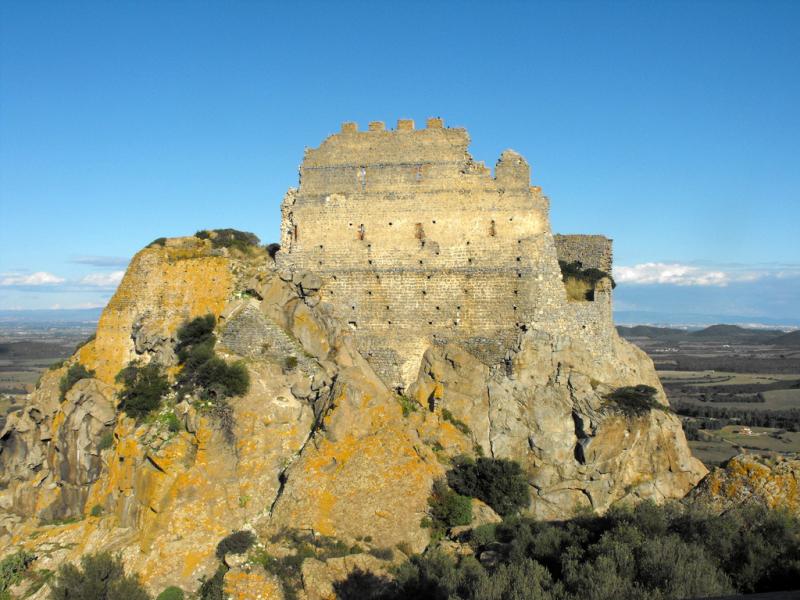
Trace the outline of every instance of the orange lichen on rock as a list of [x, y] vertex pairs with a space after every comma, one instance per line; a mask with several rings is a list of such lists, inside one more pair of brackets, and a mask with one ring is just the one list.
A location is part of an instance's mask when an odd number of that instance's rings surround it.
[[98, 378], [107, 383], [112, 383], [119, 370], [136, 355], [131, 333], [135, 326], [146, 320], [146, 325], [166, 336], [172, 335], [183, 322], [194, 317], [210, 313], [219, 316], [233, 291], [233, 277], [230, 270], [230, 260], [224, 257], [209, 255], [204, 242], [195, 238], [173, 240], [174, 246], [150, 246], [139, 252], [133, 259], [119, 287], [100, 317], [95, 340], [84, 345], [78, 353], [80, 362], [95, 370]]

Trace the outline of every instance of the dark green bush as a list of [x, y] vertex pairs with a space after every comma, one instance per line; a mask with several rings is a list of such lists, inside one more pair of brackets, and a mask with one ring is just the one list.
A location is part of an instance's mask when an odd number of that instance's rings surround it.
[[19, 583], [22, 579], [25, 573], [36, 558], [34, 555], [24, 550], [20, 550], [7, 556], [0, 561], [0, 597], [11, 587]]
[[119, 394], [121, 409], [133, 418], [140, 419], [160, 407], [161, 401], [170, 388], [169, 382], [161, 367], [158, 363], [152, 362], [143, 366], [137, 362], [132, 362], [118, 373], [116, 381], [124, 386]]
[[244, 395], [249, 388], [249, 374], [243, 362], [239, 361], [229, 364], [217, 356], [214, 350], [216, 339], [213, 333], [216, 320], [214, 316], [210, 314], [203, 317], [198, 317], [183, 325], [178, 331], [178, 342], [176, 349], [179, 361], [184, 366], [177, 381], [183, 389], [188, 391], [199, 390], [202, 397], [220, 400], [234, 396]]
[[203, 580], [198, 591], [198, 596], [199, 600], [225, 600], [224, 587], [224, 578], [228, 568], [224, 565], [220, 565], [215, 573], [211, 578]]
[[161, 237], [157, 238], [147, 245], [147, 247], [156, 246], [161, 246], [161, 247], [165, 246], [167, 238], [165, 237]]
[[650, 386], [641, 384], [639, 385], [622, 387], [607, 395], [606, 399], [613, 403], [617, 409], [627, 416], [640, 416], [645, 414], [654, 409], [661, 410], [666, 408], [655, 399], [657, 390]]
[[204, 316], [197, 317], [182, 325], [177, 332], [178, 343], [176, 348], [176, 352], [180, 352], [188, 347], [204, 343], [214, 339], [213, 333], [216, 323], [216, 319], [214, 315], [210, 313]]
[[93, 378], [95, 377], [95, 372], [88, 369], [79, 363], [74, 363], [61, 378], [59, 383], [60, 397], [60, 401], [63, 402], [68, 392], [73, 386], [77, 382], [82, 379]]
[[237, 249], [243, 252], [249, 252], [260, 244], [259, 238], [252, 233], [228, 228], [226, 229], [204, 230], [195, 233], [195, 237], [202, 239], [210, 239], [214, 248], [230, 248]]
[[185, 596], [183, 591], [181, 588], [174, 586], [170, 586], [163, 590], [156, 598], [156, 600], [184, 600]]
[[81, 560], [81, 569], [72, 564], [64, 564], [60, 566], [55, 580], [51, 585], [51, 599], [58, 600], [149, 600], [150, 596], [141, 585], [135, 575], [126, 576], [121, 560], [113, 557], [107, 553], [99, 553], [92, 555], [84, 555]]
[[450, 489], [444, 480], [438, 480], [434, 482], [429, 502], [430, 512], [433, 529], [437, 531], [457, 526], [467, 525], [471, 522], [472, 514], [471, 498], [461, 495]]
[[474, 462], [466, 460], [457, 465], [447, 473], [448, 484], [457, 492], [464, 495], [478, 498], [494, 509], [498, 514], [506, 516], [528, 506], [530, 499], [529, 485], [526, 477], [518, 463], [509, 460], [480, 457]]
[[92, 507], [90, 514], [92, 517], [100, 517], [103, 513], [103, 508], [98, 504], [97, 504]]
[[256, 539], [252, 532], [244, 530], [232, 533], [221, 540], [218, 544], [216, 550], [216, 556], [221, 560], [225, 555], [230, 553], [235, 554], [243, 554], [249, 550], [255, 543]]

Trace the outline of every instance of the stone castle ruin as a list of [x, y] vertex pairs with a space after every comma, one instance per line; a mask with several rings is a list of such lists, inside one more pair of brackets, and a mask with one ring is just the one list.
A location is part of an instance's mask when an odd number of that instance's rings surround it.
[[441, 119], [430, 118], [425, 129], [417, 130], [412, 120], [399, 120], [395, 131], [387, 131], [383, 122], [371, 122], [367, 131], [359, 131], [355, 123], [343, 123], [340, 133], [328, 137], [318, 148], [307, 150], [300, 168], [300, 187], [289, 190], [282, 204], [281, 253], [283, 264], [318, 273], [322, 278], [321, 299], [331, 304], [340, 318], [352, 327], [359, 349], [388, 385], [400, 389], [415, 377], [421, 355], [431, 343], [458, 342], [489, 366], [503, 362], [522, 330], [532, 326], [557, 335], [563, 333], [581, 338], [600, 354], [608, 350], [613, 327], [610, 280], [604, 279], [597, 284], [591, 301], [568, 301], [558, 260], [573, 261], [611, 273], [611, 240], [601, 236], [551, 234], [548, 200], [539, 187], [530, 185], [530, 167], [524, 158], [512, 150], [504, 151], [492, 171], [468, 153], [469, 135], [464, 128], [445, 128]]

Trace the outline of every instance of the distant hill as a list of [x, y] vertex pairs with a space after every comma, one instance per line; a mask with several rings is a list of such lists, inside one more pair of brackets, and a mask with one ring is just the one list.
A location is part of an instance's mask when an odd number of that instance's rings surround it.
[[688, 336], [692, 338], [708, 341], [721, 341], [726, 342], [731, 341], [757, 343], [770, 343], [776, 338], [783, 336], [786, 333], [780, 330], [758, 329], [746, 328], [736, 325], [719, 324], [711, 326], [701, 330], [689, 333]]
[[800, 346], [800, 330], [799, 330], [788, 333], [786, 333], [773, 339], [771, 342], [772, 343], [779, 346], [792, 347], [796, 348]]

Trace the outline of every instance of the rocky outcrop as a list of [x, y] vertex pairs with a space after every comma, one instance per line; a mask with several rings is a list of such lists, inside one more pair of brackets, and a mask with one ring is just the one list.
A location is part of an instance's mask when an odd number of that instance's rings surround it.
[[[58, 382], [67, 367], [46, 373], [27, 408], [12, 415], [2, 432], [0, 507], [3, 511], [0, 552], [23, 545], [38, 553], [37, 568], [54, 570], [60, 563], [100, 549], [120, 553], [129, 569], [138, 573], [153, 592], [174, 584], [191, 591], [218, 568], [215, 546], [228, 533], [246, 528], [279, 546], [289, 530], [300, 530], [362, 548], [356, 555], [303, 564], [308, 598], [325, 598], [336, 579], [354, 569], [379, 568], [366, 550], [420, 551], [429, 543], [429, 530], [421, 528], [433, 480], [443, 475], [456, 455], [477, 453], [520, 461], [527, 473], [532, 492], [531, 513], [542, 518], [562, 518], [586, 507], [602, 512], [615, 501], [681, 497], [705, 471], [690, 455], [677, 418], [670, 413], [651, 362], [639, 351], [616, 337], [610, 351], [598, 357], [577, 340], [529, 329], [503, 363], [489, 367], [457, 344], [435, 344], [424, 353], [416, 380], [403, 398], [385, 385], [354, 345], [350, 327], [338, 321], [317, 293], [321, 281], [311, 273], [278, 269], [260, 249], [244, 255], [212, 248], [206, 240], [175, 239], [140, 251], [99, 322], [96, 338], [69, 359], [97, 372], [95, 378], [78, 381], [59, 403]], [[245, 359], [252, 383], [247, 395], [230, 400], [230, 412], [222, 415], [201, 399], [180, 402], [167, 397], [162, 412], [138, 423], [117, 409], [113, 376], [131, 360], [160, 362], [172, 376], [178, 371], [174, 349], [176, 331], [184, 321], [210, 312], [218, 317], [217, 352], [226, 359]], [[279, 585], [249, 558], [228, 571], [224, 585], [232, 597], [277, 597]], [[604, 399], [615, 387], [645, 383], [654, 386], [665, 409], [627, 418]], [[497, 520], [488, 507], [480, 505], [478, 523]]]
[[[408, 391], [419, 404], [465, 425], [466, 436], [487, 456], [518, 460], [527, 471], [532, 490], [530, 512], [538, 517], [548, 519], [565, 518], [582, 509], [604, 511], [615, 501], [649, 499], [657, 501], [684, 496], [707, 470], [691, 455], [678, 417], [669, 411], [667, 401], [648, 356], [616, 336], [612, 354], [592, 357], [580, 343], [563, 336], [556, 338], [534, 329], [522, 335], [517, 350], [503, 365], [490, 369], [461, 349], [453, 346], [433, 347], [426, 352], [417, 382]], [[639, 384], [651, 385], [658, 391], [657, 399], [663, 409], [650, 410], [639, 416], [626, 416], [605, 398], [613, 389]]]
[[725, 466], [714, 468], [685, 499], [694, 504], [704, 506], [715, 512], [720, 513], [742, 505], [756, 505], [771, 508], [782, 508], [800, 516], [800, 456], [776, 457], [763, 457], [758, 455], [740, 454], [728, 460]]

